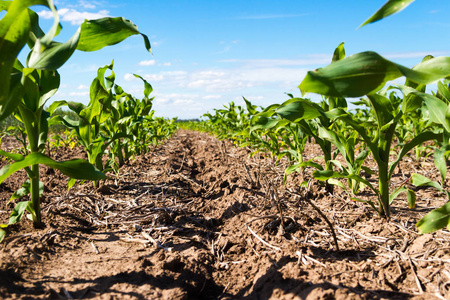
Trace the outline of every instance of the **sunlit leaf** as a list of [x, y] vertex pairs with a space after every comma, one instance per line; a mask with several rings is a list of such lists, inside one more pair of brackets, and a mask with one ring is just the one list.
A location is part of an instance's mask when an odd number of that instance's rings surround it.
[[363, 24], [359, 26], [362, 27], [368, 24], [373, 23], [393, 14], [401, 11], [411, 4], [415, 0], [389, 0], [373, 15], [363, 23]]
[[83, 51], [95, 51], [101, 49], [106, 46], [113, 45], [119, 43], [130, 36], [139, 34], [143, 37], [146, 49], [151, 53], [151, 46], [148, 37], [144, 34], [140, 33], [136, 25], [134, 25], [131, 21], [121, 17], [115, 18], [103, 18], [95, 20], [87, 20], [81, 24], [81, 35], [78, 44], [77, 49]]
[[450, 57], [440, 57], [434, 58], [421, 62], [412, 69], [403, 66], [392, 62], [386, 59], [374, 52], [369, 51], [356, 54], [314, 71], [309, 71], [299, 87], [303, 95], [307, 93], [311, 92], [334, 97], [358, 97], [376, 92], [385, 86], [386, 82], [404, 76], [418, 83], [425, 84], [430, 84], [440, 79], [450, 76]]
[[301, 119], [309, 120], [321, 116], [320, 111], [319, 113], [320, 107], [316, 104], [309, 100], [305, 99], [294, 98], [285, 102], [285, 103], [274, 111], [278, 114], [285, 119], [294, 122]]
[[81, 179], [95, 180], [106, 179], [106, 175], [98, 170], [92, 165], [86, 161], [81, 159], [77, 159], [60, 162], [56, 161], [41, 153], [31, 153], [22, 160], [5, 166], [0, 170], [0, 182], [2, 182], [12, 174], [19, 170], [29, 166], [39, 164], [43, 164], [48, 166], [54, 169], [58, 169], [64, 174], [72, 178]]
[[439, 190], [442, 190], [442, 187], [438, 182], [430, 180], [430, 179], [422, 175], [415, 173], [411, 175], [411, 184], [415, 185], [416, 186], [428, 186], [433, 187]]
[[[30, 194], [30, 181], [31, 180], [27, 179], [20, 189], [19, 189], [15, 192], [13, 194], [10, 199], [10, 201], [12, 200], [21, 198], [29, 194]], [[39, 183], [39, 196], [42, 196], [44, 190], [44, 186], [42, 182], [40, 180]]]
[[30, 203], [30, 201], [24, 201], [17, 203], [12, 212], [9, 219], [8, 224], [9, 226], [18, 222], [22, 219], [23, 215], [27, 208]]
[[416, 195], [414, 191], [410, 189], [408, 189], [407, 192], [407, 198], [408, 206], [410, 209], [414, 209], [415, 208], [416, 200]]
[[450, 231], [450, 202], [448, 202], [441, 207], [431, 211], [420, 220], [416, 225], [419, 230], [422, 234], [433, 232], [447, 226]]

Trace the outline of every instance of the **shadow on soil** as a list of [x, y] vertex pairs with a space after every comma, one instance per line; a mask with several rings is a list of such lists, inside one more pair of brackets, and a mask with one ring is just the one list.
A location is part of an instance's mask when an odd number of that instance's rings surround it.
[[285, 278], [279, 270], [289, 263], [296, 262], [293, 258], [288, 256], [284, 256], [278, 261], [273, 263], [269, 270], [252, 284], [249, 284], [235, 295], [227, 294], [223, 294], [218, 298], [227, 297], [234, 299], [242, 299], [251, 300], [256, 299], [260, 300], [273, 299], [280, 295], [280, 290], [285, 298], [288, 294], [293, 297], [296, 296], [302, 299], [306, 299], [310, 296], [310, 299], [336, 299], [337, 291], [341, 290], [343, 296], [353, 299], [356, 297], [351, 297], [351, 293], [358, 295], [363, 299], [408, 299], [412, 297], [411, 295], [399, 292], [380, 290], [367, 290], [360, 286], [353, 287], [342, 285], [336, 285], [330, 282], [326, 281], [315, 283], [303, 280], [302, 277], [308, 277], [307, 271], [300, 271], [299, 278]]

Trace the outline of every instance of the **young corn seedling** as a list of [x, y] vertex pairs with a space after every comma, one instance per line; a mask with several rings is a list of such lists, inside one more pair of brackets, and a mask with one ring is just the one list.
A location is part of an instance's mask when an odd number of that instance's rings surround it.
[[[87, 106], [81, 103], [64, 101], [56, 101], [49, 106], [49, 111], [52, 112], [64, 105], [65, 105], [77, 115], [77, 120], [73, 120], [70, 116], [63, 116], [58, 115], [54, 117], [54, 121], [65, 125], [75, 131], [79, 142], [83, 147], [87, 153], [89, 162], [102, 172], [106, 172], [111, 164], [109, 161], [103, 163], [103, 155], [111, 143], [120, 138], [125, 136], [125, 133], [106, 132], [102, 131], [102, 126], [111, 116], [111, 103], [113, 99], [113, 90], [115, 75], [113, 71], [113, 62], [112, 64], [99, 68], [96, 77], [91, 84], [90, 93], [90, 101]], [[99, 183], [96, 179], [93, 187], [98, 187]], [[111, 71], [110, 76], [105, 76], [105, 71]], [[70, 186], [74, 184], [74, 180], [72, 180]]]
[[[13, 114], [23, 123], [28, 141], [28, 149], [26, 155], [0, 151], [2, 155], [14, 161], [0, 169], [0, 183], [18, 170], [25, 169], [29, 178], [29, 183], [23, 184], [21, 195], [30, 194], [30, 200], [18, 203], [12, 213], [8, 223], [0, 225], [0, 241], [5, 237], [5, 227], [20, 220], [27, 210], [36, 228], [42, 226], [40, 202], [41, 185], [39, 179], [39, 168], [42, 164], [54, 169], [58, 169], [64, 174], [72, 178], [94, 180], [105, 179], [105, 175], [88, 162], [80, 159], [61, 162], [55, 161], [43, 153], [47, 141], [49, 113], [44, 110], [44, 106], [50, 97], [55, 94], [60, 84], [60, 77], [57, 71], [71, 56], [75, 50], [88, 51], [96, 51], [106, 46], [115, 44], [132, 35], [140, 34], [135, 25], [129, 21], [122, 18], [106, 18], [95, 20], [86, 20], [80, 27], [73, 37], [63, 44], [53, 40], [61, 28], [57, 11], [52, 0], [16, 0], [14, 1], [0, 1], [0, 10], [7, 12], [0, 21], [0, 73], [0, 121]], [[47, 33], [43, 32], [38, 23], [39, 19], [38, 15], [28, 7], [39, 4], [45, 6], [53, 12], [54, 21], [53, 25]], [[31, 50], [24, 65], [16, 58], [26, 43]], [[147, 50], [150, 50], [150, 45], [147, 37], [143, 35]]]
[[111, 106], [111, 113], [110, 117], [103, 125], [105, 131], [110, 132], [114, 135], [121, 133], [126, 135], [120, 139], [115, 139], [111, 145], [111, 151], [114, 161], [117, 156], [119, 168], [134, 155], [142, 153], [144, 147], [146, 147], [145, 141], [146, 139], [145, 135], [149, 132], [145, 130], [144, 123], [151, 122], [153, 115], [151, 111], [153, 98], [148, 97], [153, 90], [152, 86], [144, 79], [138, 75], [133, 75], [144, 81], [144, 98], [140, 100], [127, 93], [125, 93], [121, 87], [117, 85], [114, 86], [115, 92], [114, 99]]
[[[332, 160], [332, 143], [319, 135], [320, 128], [331, 126], [331, 119], [321, 116], [319, 112], [321, 108], [318, 104], [314, 103], [307, 99], [296, 98], [292, 98], [280, 105], [276, 104], [268, 107], [254, 118], [254, 129], [261, 128], [268, 129], [280, 126], [286, 126], [287, 123], [292, 123], [294, 127], [298, 127], [301, 132], [308, 137], [314, 138], [314, 140], [320, 147], [323, 153], [324, 167], [312, 159], [305, 162], [302, 158], [286, 170], [287, 174], [291, 173], [298, 169], [306, 167], [312, 167], [321, 170], [331, 171], [333, 167]], [[333, 185], [327, 182], [326, 189], [331, 193], [333, 189]], [[299, 147], [301, 148], [304, 146], [300, 144]], [[296, 151], [295, 148], [290, 150]], [[295, 145], [291, 143], [289, 145]]]
[[[347, 105], [345, 99], [329, 97], [322, 101], [321, 105], [314, 103], [307, 99], [294, 98], [291, 94], [287, 94], [292, 98], [280, 105], [271, 105], [258, 115], [254, 122], [257, 126], [265, 129], [276, 127], [285, 126], [286, 122], [291, 124], [290, 128], [295, 128], [301, 132], [301, 135], [296, 135], [294, 131], [293, 138], [289, 137], [285, 138], [286, 146], [296, 146], [290, 149], [293, 153], [303, 151], [307, 138], [314, 138], [314, 140], [320, 147], [323, 154], [324, 166], [321, 165], [311, 160], [304, 162], [301, 153], [297, 155], [297, 164], [292, 165], [286, 171], [287, 175], [299, 169], [301, 170], [307, 166], [328, 172], [333, 170], [333, 164], [332, 141], [324, 135], [325, 131], [333, 126], [333, 120], [320, 114], [319, 111], [332, 109], [336, 106], [343, 107]], [[341, 60], [345, 57], [345, 51], [342, 42], [335, 50], [332, 60], [333, 62]], [[326, 180], [326, 190], [331, 193], [333, 192], [333, 187], [336, 182], [332, 180]], [[294, 143], [289, 142], [291, 139]]]
[[[403, 145], [395, 161], [390, 163], [389, 158], [397, 124], [402, 116], [411, 112], [421, 105], [417, 101], [417, 97], [404, 97], [400, 109], [394, 106], [394, 98], [375, 93], [383, 87], [388, 81], [404, 76], [416, 83], [426, 85], [450, 74], [450, 58], [443, 57], [426, 60], [411, 69], [394, 63], [373, 52], [363, 52], [352, 56], [315, 71], [310, 71], [302, 82], [299, 87], [303, 93], [312, 92], [333, 97], [358, 97], [366, 95], [366, 100], [375, 116], [377, 127], [374, 133], [367, 130], [362, 122], [341, 108], [336, 108], [327, 112], [320, 110], [320, 114], [331, 119], [340, 119], [357, 131], [371, 152], [377, 164], [378, 170], [378, 189], [368, 184], [378, 196], [378, 210], [379, 214], [389, 219], [390, 213], [390, 205], [393, 200], [390, 196], [389, 185], [390, 179], [397, 164], [411, 149], [429, 140], [440, 140], [442, 135], [430, 131], [422, 132]], [[328, 177], [346, 177], [341, 174], [330, 173]]]

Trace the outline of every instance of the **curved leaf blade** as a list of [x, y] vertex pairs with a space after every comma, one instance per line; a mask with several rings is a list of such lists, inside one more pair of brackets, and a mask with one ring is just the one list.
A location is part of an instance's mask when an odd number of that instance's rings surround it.
[[387, 2], [376, 12], [359, 27], [360, 28], [368, 24], [376, 22], [391, 15], [401, 11], [411, 4], [415, 0], [390, 0]]
[[119, 43], [130, 36], [139, 34], [143, 37], [146, 49], [151, 53], [151, 46], [147, 36], [139, 32], [138, 28], [131, 21], [121, 17], [114, 18], [103, 18], [95, 20], [86, 20], [81, 26], [81, 33], [77, 49], [83, 51], [94, 51], [104, 48], [102, 47], [113, 45]]
[[60, 162], [56, 161], [41, 153], [32, 153], [27, 155], [24, 159], [5, 166], [0, 170], [0, 183], [2, 182], [12, 174], [19, 170], [32, 165], [39, 164], [43, 164], [48, 166], [54, 169], [58, 169], [64, 174], [72, 178], [80, 179], [95, 180], [105, 179], [108, 177], [103, 173], [101, 172], [88, 162], [84, 160], [80, 159], [75, 159], [67, 161]]
[[420, 220], [417, 222], [416, 226], [421, 234], [433, 232], [442, 228], [446, 227], [446, 226], [450, 228], [450, 202], [448, 202], [441, 207], [431, 211]]
[[438, 57], [427, 60], [420, 63], [411, 69], [392, 62], [372, 51], [358, 53], [339, 61], [334, 62], [327, 66], [313, 71], [309, 71], [299, 87], [303, 95], [307, 93], [311, 92], [334, 97], [358, 97], [374, 93], [381, 89], [389, 81], [404, 76], [417, 83], [424, 84], [430, 84], [440, 79], [450, 76], [450, 57]]

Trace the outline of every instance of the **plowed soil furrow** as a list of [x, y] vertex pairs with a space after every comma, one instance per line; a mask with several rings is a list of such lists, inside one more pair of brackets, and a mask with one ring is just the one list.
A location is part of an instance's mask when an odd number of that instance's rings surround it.
[[[79, 184], [67, 192], [67, 180], [58, 172], [42, 168], [43, 181], [46, 187], [43, 202], [45, 229], [34, 230], [28, 219], [9, 228], [9, 234], [0, 246], [0, 298], [5, 299], [310, 299], [450, 299], [450, 234], [446, 229], [433, 234], [419, 235], [414, 225], [430, 208], [444, 204], [444, 196], [429, 189], [420, 190], [416, 209], [408, 211], [405, 199], [395, 200], [391, 222], [381, 219], [365, 204], [351, 201], [344, 191], [336, 189], [333, 195], [326, 193], [320, 182], [313, 181], [306, 187], [301, 187], [301, 183], [310, 179], [310, 170], [289, 176], [283, 185], [285, 162], [277, 163], [261, 154], [251, 157], [248, 149], [239, 148], [204, 133], [180, 130], [172, 138], [122, 167], [119, 176], [109, 179], [96, 191], [90, 183]], [[25, 179], [25, 174], [20, 174], [0, 185], [0, 221], [6, 222], [15, 202], [8, 203], [11, 194]], [[407, 160], [400, 165], [403, 176], [420, 168], [432, 172], [432, 164], [424, 160], [420, 166]], [[339, 245], [338, 251], [328, 225], [306, 199], [314, 203], [332, 223]], [[60, 159], [71, 158], [72, 149], [57, 149], [51, 154]], [[317, 148], [310, 146], [305, 154], [309, 157], [318, 156]]]

